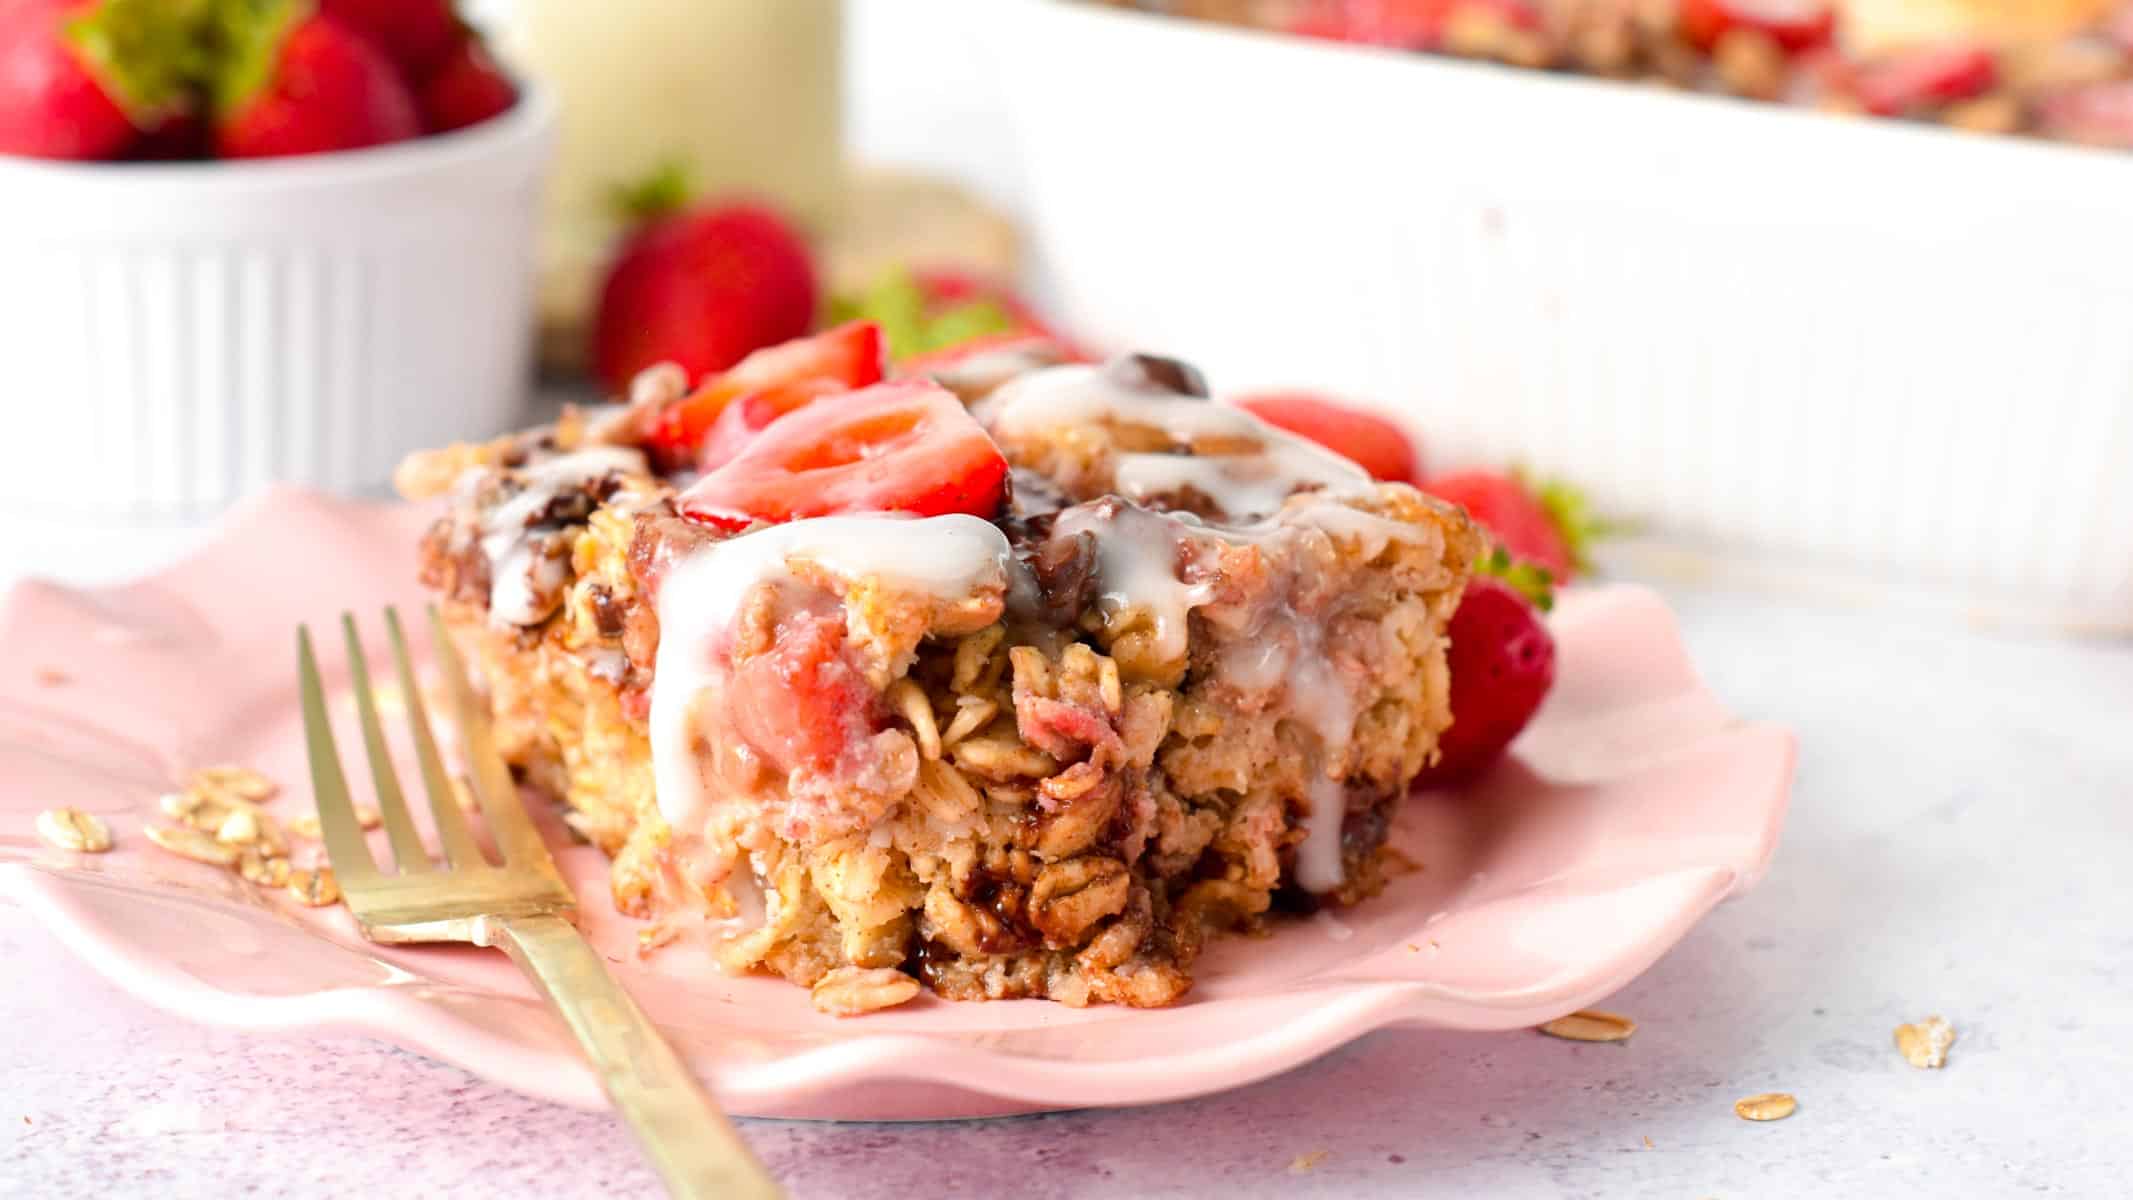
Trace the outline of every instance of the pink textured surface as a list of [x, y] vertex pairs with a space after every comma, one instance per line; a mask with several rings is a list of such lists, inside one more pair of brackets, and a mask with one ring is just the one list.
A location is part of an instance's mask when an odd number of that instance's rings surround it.
[[[1418, 795], [1393, 836], [1424, 867], [1354, 913], [1284, 925], [1272, 939], [1223, 941], [1209, 954], [1190, 1002], [1168, 1011], [1070, 1010], [1036, 1001], [960, 1006], [932, 1000], [848, 1023], [815, 1014], [802, 991], [769, 979], [727, 979], [684, 953], [633, 959], [634, 926], [607, 906], [597, 853], [578, 847], [559, 856], [584, 892], [589, 929], [632, 990], [736, 1112], [899, 1119], [1174, 1100], [1264, 1079], [1382, 1026], [1410, 1023], [1479, 1030], [1523, 1027], [1592, 1002], [1630, 981], [1724, 896], [1755, 880], [1775, 846], [1795, 753], [1789, 733], [1736, 720], [1698, 683], [1664, 604], [1642, 589], [1610, 588], [1571, 596], [1556, 615], [1563, 683], [1511, 762], [1467, 795]], [[54, 688], [19, 675], [0, 681], [0, 776], [14, 784], [0, 800], [0, 883], [77, 953], [128, 990], [183, 1016], [250, 1030], [366, 1032], [431, 1054], [530, 1094], [586, 1106], [600, 1098], [561, 1032], [500, 955], [457, 949], [386, 950], [360, 942], [340, 911], [310, 911], [254, 892], [223, 872], [162, 856], [138, 833], [156, 794], [188, 766], [227, 759], [254, 763], [290, 784], [285, 806], [307, 808], [290, 664], [293, 625], [420, 602], [407, 578], [419, 512], [347, 505], [284, 490], [253, 503], [202, 554], [144, 584], [91, 592], [31, 583], [14, 591], [0, 616], [0, 638], [67, 671], [73, 682]], [[28, 833], [30, 815], [54, 803], [74, 803], [109, 820], [121, 844], [111, 855], [80, 857], [46, 849]]]

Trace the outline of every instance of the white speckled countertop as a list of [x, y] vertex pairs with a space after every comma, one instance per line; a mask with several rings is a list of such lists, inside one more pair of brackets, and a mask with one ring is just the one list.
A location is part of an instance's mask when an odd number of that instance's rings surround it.
[[[1693, 651], [1715, 688], [1745, 714], [1794, 725], [1804, 746], [1790, 829], [1761, 888], [1724, 907], [1611, 1004], [1641, 1022], [1627, 1046], [1580, 1045], [1527, 1035], [1382, 1032], [1282, 1078], [1231, 1094], [1152, 1109], [906, 1126], [746, 1122], [746, 1134], [796, 1197], [1280, 1195], [1690, 1197], [2120, 1195], [2133, 1166], [2122, 1082], [2133, 1075], [2133, 1039], [2125, 1038], [2133, 965], [2133, 646], [2017, 639], [1807, 596], [1782, 601], [1707, 585], [1668, 585]], [[0, 1196], [306, 1194], [608, 1197], [655, 1193], [628, 1135], [611, 1119], [529, 1101], [448, 1067], [364, 1039], [260, 1040], [190, 1027], [124, 996], [74, 961], [18, 909], [0, 908]], [[1961, 1032], [1945, 1071], [1914, 1070], [1891, 1047], [1894, 1025], [1944, 1013]], [[1754, 1126], [1732, 1115], [1733, 1099], [1769, 1089], [1796, 1093], [1801, 1110], [1786, 1122]], [[391, 1103], [349, 1112], [335, 1101], [334, 1080], [358, 1075]]]

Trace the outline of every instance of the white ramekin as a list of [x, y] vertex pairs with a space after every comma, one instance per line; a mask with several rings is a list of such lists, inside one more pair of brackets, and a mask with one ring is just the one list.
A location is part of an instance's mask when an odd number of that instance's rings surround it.
[[530, 85], [511, 112], [468, 130], [375, 149], [264, 162], [73, 165], [0, 157], [0, 366], [8, 443], [0, 453], [0, 508], [42, 528], [194, 523], [270, 482], [297, 482], [355, 494], [380, 488], [405, 450], [491, 434], [513, 423], [527, 400], [533, 320], [533, 268], [538, 200], [556, 115], [546, 95]]
[[1517, 460], [1586, 485], [1602, 507], [1689, 544], [1751, 549], [1770, 560], [1821, 561], [1943, 590], [1961, 603], [2046, 622], [2133, 627], [2133, 278], [2126, 270], [2126, 214], [2133, 211], [2133, 156], [1869, 121], [1258, 34], [1056, 0], [1006, 0], [987, 7], [995, 59], [1025, 157], [1038, 252], [1069, 323], [1101, 344], [1138, 343], [1200, 360], [1218, 387], [1315, 384], [1386, 404], [1423, 433], [1434, 464]]

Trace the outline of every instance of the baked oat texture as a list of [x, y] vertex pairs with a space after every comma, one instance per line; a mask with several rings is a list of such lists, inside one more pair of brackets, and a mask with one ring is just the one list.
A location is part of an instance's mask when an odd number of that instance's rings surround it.
[[[567, 804], [569, 824], [611, 856], [613, 900], [623, 912], [664, 921], [705, 919], [712, 951], [729, 971], [769, 971], [809, 988], [846, 969], [901, 969], [948, 999], [1048, 998], [1070, 1004], [1169, 1005], [1190, 988], [1192, 963], [1210, 934], [1257, 928], [1279, 910], [1359, 903], [1385, 884], [1385, 838], [1394, 808], [1450, 721], [1443, 631], [1481, 542], [1465, 516], [1401, 484], [1350, 496], [1302, 492], [1241, 534], [1102, 493], [1104, 476], [1078, 444], [1075, 470], [1061, 470], [1059, 444], [1005, 446], [1016, 467], [1050, 469], [1048, 480], [1017, 474], [1024, 493], [1053, 493], [1000, 519], [1040, 598], [1037, 618], [992, 596], [947, 614], [934, 599], [800, 565], [795, 574], [841, 606], [872, 697], [873, 792], [844, 805], [842, 821], [772, 819], [773, 803], [735, 805], [699, 848], [667, 825], [656, 799], [647, 700], [660, 633], [653, 591], [661, 558], [713, 537], [673, 515], [669, 485], [651, 476], [608, 475], [547, 506], [526, 538], [550, 588], [530, 626], [495, 621], [481, 519], [514, 494], [519, 463], [578, 448], [597, 433], [574, 413], [556, 428], [452, 454], [463, 474], [452, 508], [424, 542], [424, 581], [444, 594], [447, 625], [487, 678], [502, 749], [527, 782]], [[1165, 546], [1175, 577], [1199, 589], [1182, 639], [1151, 610], [1106, 599], [1099, 586], [1109, 538]], [[1338, 887], [1307, 894], [1295, 878], [1314, 803], [1339, 804]], [[777, 616], [767, 610], [735, 636], [735, 661], [770, 648]]]

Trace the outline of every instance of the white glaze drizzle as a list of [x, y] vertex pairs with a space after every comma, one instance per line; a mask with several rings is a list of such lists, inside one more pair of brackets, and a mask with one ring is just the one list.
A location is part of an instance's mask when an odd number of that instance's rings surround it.
[[479, 532], [481, 549], [490, 566], [490, 620], [504, 626], [530, 626], [546, 618], [556, 605], [556, 592], [565, 578], [567, 563], [539, 553], [540, 516], [560, 493], [589, 484], [611, 473], [643, 474], [649, 469], [642, 453], [632, 449], [605, 446], [584, 449], [535, 462], [513, 472], [522, 488], [483, 517]]
[[[1154, 387], [1134, 386], [1102, 367], [1076, 364], [1029, 372], [1005, 383], [982, 407], [982, 415], [994, 435], [1010, 439], [1040, 435], [1051, 430], [1103, 422], [1139, 425], [1161, 430], [1180, 451], [1176, 453], [1128, 451], [1114, 455], [1113, 476], [1116, 493], [1138, 502], [1173, 493], [1188, 485], [1218, 504], [1231, 519], [1242, 520], [1270, 515], [1290, 493], [1314, 487], [1339, 496], [1367, 495], [1374, 486], [1368, 474], [1347, 458], [1266, 423], [1243, 409]], [[1186, 452], [1195, 442], [1248, 441], [1257, 447], [1252, 453], [1196, 455]]]
[[883, 515], [814, 518], [775, 526], [709, 545], [669, 566], [657, 598], [660, 633], [651, 691], [649, 725], [657, 801], [671, 828], [687, 836], [699, 835], [710, 801], [696, 744], [706, 700], [715, 703], [727, 666], [718, 642], [730, 633], [746, 599], [757, 587], [790, 578], [789, 560], [806, 559], [849, 581], [872, 577], [952, 604], [983, 588], [1004, 589], [1012, 558], [1007, 538], [990, 522], [968, 515], [914, 518]]

